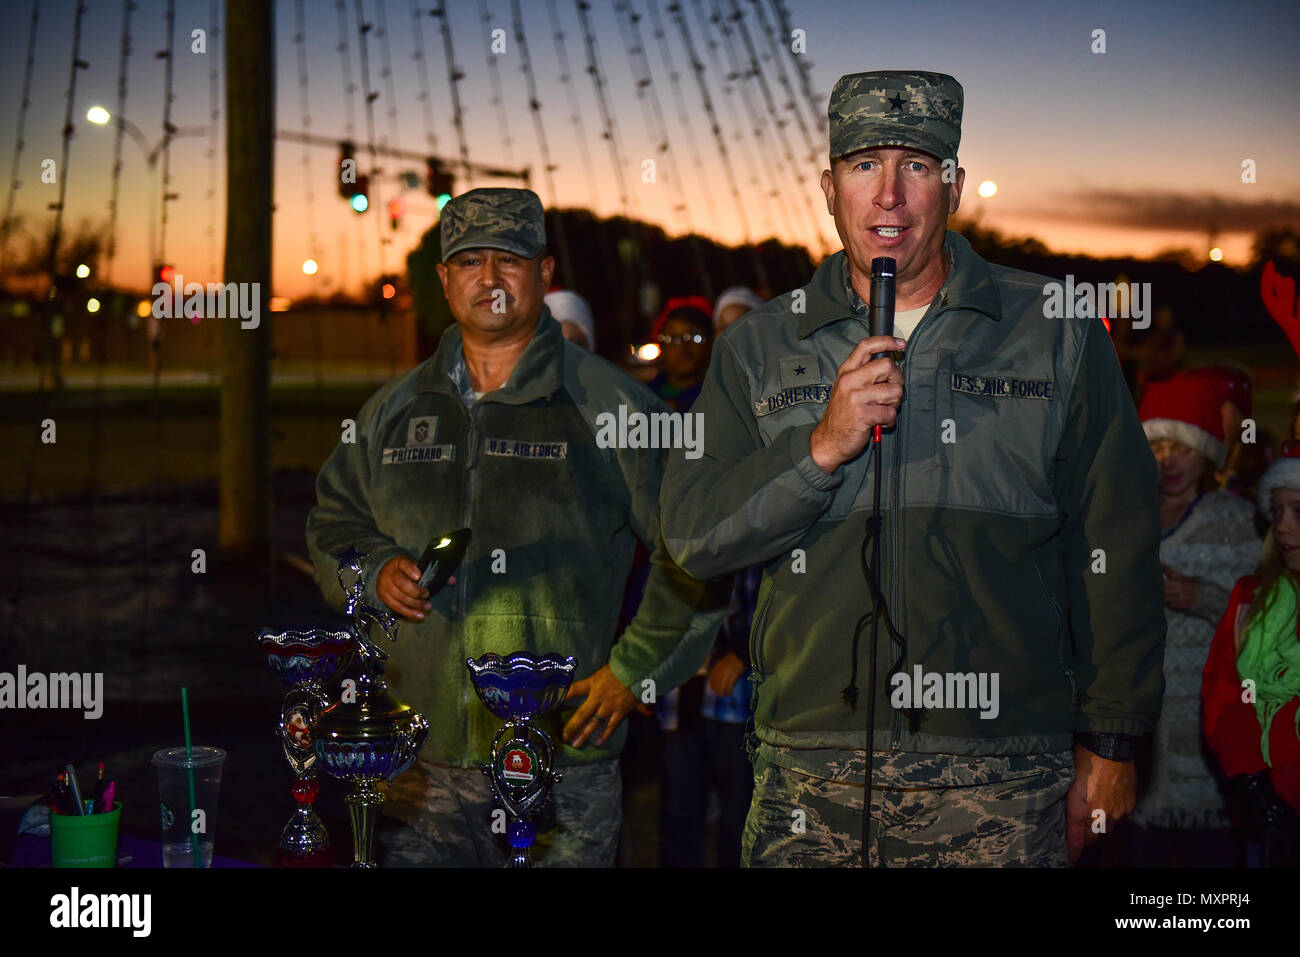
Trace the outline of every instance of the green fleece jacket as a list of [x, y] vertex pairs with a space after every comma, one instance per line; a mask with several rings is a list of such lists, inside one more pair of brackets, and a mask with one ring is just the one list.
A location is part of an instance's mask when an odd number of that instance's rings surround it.
[[[658, 449], [601, 448], [596, 441], [600, 413], [668, 411], [651, 392], [607, 362], [564, 340], [559, 323], [544, 309], [533, 337], [504, 386], [467, 407], [463, 398], [470, 393], [458, 326], [444, 332], [435, 355], [380, 389], [365, 403], [356, 420], [356, 441], [339, 443], [317, 476], [317, 504], [307, 519], [307, 541], [318, 583], [331, 606], [342, 609], [343, 597], [336, 580], [336, 555], [352, 544], [365, 553], [368, 599], [383, 608], [375, 593], [379, 570], [397, 554], [417, 558], [432, 536], [466, 526], [473, 530], [470, 547], [452, 585], [431, 598], [432, 610], [421, 623], [401, 621], [386, 670], [391, 690], [431, 721], [423, 759], [468, 768], [488, 761], [490, 740], [501, 724], [476, 698], [464, 660], [490, 652], [559, 653], [578, 657], [577, 681], [609, 663], [615, 676], [643, 701], [649, 699], [644, 681], [654, 673], [656, 695], [687, 678], [707, 655], [726, 608], [719, 595], [677, 569], [659, 546], [657, 505], [665, 453]], [[615, 642], [623, 595], [638, 539], [655, 552], [644, 598], [632, 622]], [[604, 747], [559, 748], [558, 764], [573, 764], [617, 757], [626, 739], [624, 724]], [[545, 719], [553, 740], [579, 703], [573, 700]], [[658, 667], [671, 656], [674, 667]]]
[[[1045, 277], [988, 264], [952, 231], [944, 242], [953, 269], [910, 338], [901, 362], [906, 384], [898, 419], [882, 440], [882, 592], [903, 646], [879, 628], [873, 746], [878, 749], [973, 755], [1029, 754], [1070, 748], [1075, 730], [1138, 734], [1150, 731], [1159, 714], [1165, 633], [1154, 462], [1104, 327], [1098, 319], [1045, 319]], [[869, 329], [850, 301], [843, 251], [822, 263], [809, 284], [752, 311], [721, 335], [695, 411], [703, 413], [704, 455], [694, 461], [674, 452], [664, 481], [662, 533], [671, 555], [691, 574], [708, 578], [761, 561], [766, 569], [751, 635], [755, 735], [767, 745], [799, 749], [864, 749], [871, 629], [864, 629], [856, 654], [857, 710], [840, 697], [854, 669], [854, 625], [872, 608], [860, 558], [875, 485], [873, 446], [832, 474], [821, 471], [810, 455], [810, 435], [825, 412], [838, 367]], [[982, 679], [994, 705], [972, 706]]]

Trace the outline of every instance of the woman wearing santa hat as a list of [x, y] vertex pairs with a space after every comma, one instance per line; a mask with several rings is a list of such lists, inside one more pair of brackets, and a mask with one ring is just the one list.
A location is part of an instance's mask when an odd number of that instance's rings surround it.
[[1259, 573], [1239, 578], [1232, 592], [1229, 607], [1219, 623], [1203, 673], [1202, 693], [1205, 736], [1226, 778], [1247, 843], [1247, 863], [1268, 866], [1294, 866], [1300, 841], [1300, 672], [1300, 443], [1291, 443], [1265, 473], [1258, 492], [1258, 507], [1270, 520]]
[[1227, 607], [1234, 581], [1256, 568], [1259, 544], [1254, 528], [1252, 503], [1216, 487], [1214, 473], [1223, 467], [1226, 452], [1220, 403], [1206, 380], [1181, 373], [1169, 379], [1149, 384], [1138, 409], [1158, 468], [1160, 518], [1163, 530], [1160, 555], [1165, 574], [1164, 593], [1168, 625], [1164, 666], [1165, 688], [1160, 718], [1152, 739], [1150, 777], [1129, 820], [1135, 827], [1129, 843], [1144, 865], [1232, 865], [1236, 847], [1219, 784], [1203, 750], [1200, 708], [1201, 675], [1216, 625]]

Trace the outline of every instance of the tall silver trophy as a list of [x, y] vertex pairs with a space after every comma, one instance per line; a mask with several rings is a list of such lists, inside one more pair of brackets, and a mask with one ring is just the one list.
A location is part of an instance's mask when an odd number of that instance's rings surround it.
[[577, 658], [558, 655], [532, 656], [521, 651], [503, 657], [492, 652], [465, 662], [479, 700], [496, 716], [506, 722], [492, 740], [489, 763], [483, 767], [492, 795], [511, 817], [506, 836], [512, 851], [507, 867], [526, 868], [531, 866], [529, 852], [537, 834], [531, 819], [543, 810], [562, 774], [554, 766], [554, 750], [549, 736], [531, 723], [563, 702], [578, 664]]
[[[331, 776], [352, 783], [346, 798], [353, 837], [353, 867], [372, 868], [374, 827], [385, 796], [376, 786], [379, 781], [390, 781], [412, 766], [429, 733], [426, 719], [389, 694], [383, 675], [388, 653], [372, 640], [372, 628], [376, 625], [388, 640], [395, 641], [396, 617], [367, 603], [362, 565], [367, 556], [352, 547], [339, 556], [337, 577], [346, 599], [346, 612], [353, 620], [346, 630], [287, 631], [276, 635], [264, 630], [258, 640], [273, 670], [294, 687], [286, 697], [279, 722], [284, 752], [298, 775], [293, 794], [302, 806], [281, 835], [280, 857], [284, 863], [321, 862], [328, 857], [328, 836], [310, 804], [319, 789], [315, 777], [317, 763]], [[338, 700], [331, 702], [321, 686], [335, 677], [339, 678]]]
[[[376, 624], [387, 639], [395, 642], [396, 617], [367, 603], [362, 565], [366, 556], [352, 547], [339, 557], [338, 581], [347, 599], [346, 613], [354, 619], [349, 629], [355, 648], [340, 670], [340, 699], [320, 713], [312, 736], [317, 757], [328, 774], [353, 784], [346, 797], [353, 837], [354, 867], [375, 868], [373, 856], [374, 829], [385, 795], [376, 786], [379, 781], [390, 781], [413, 765], [428, 736], [428, 721], [389, 693], [383, 675], [388, 654], [371, 639], [371, 630]], [[345, 581], [345, 572], [351, 572], [352, 582]]]

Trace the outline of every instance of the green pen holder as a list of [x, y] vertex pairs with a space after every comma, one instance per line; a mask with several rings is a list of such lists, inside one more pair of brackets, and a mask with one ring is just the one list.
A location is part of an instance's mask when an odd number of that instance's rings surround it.
[[108, 813], [85, 815], [50, 814], [52, 866], [56, 868], [113, 868], [116, 864], [118, 834], [122, 804], [115, 801], [112, 810]]

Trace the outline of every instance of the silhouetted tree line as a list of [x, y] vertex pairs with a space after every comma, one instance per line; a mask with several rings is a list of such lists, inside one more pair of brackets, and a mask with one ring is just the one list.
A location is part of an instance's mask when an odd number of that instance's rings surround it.
[[[816, 264], [806, 249], [770, 239], [752, 247], [726, 247], [699, 235], [671, 239], [659, 228], [620, 217], [601, 220], [584, 210], [552, 210], [547, 212], [547, 229], [557, 261], [556, 285], [564, 285], [566, 251], [574, 289], [589, 301], [596, 317], [599, 353], [611, 359], [623, 358], [630, 343], [643, 341], [662, 303], [672, 296], [718, 293], [729, 285], [748, 285], [770, 298], [807, 282]], [[1300, 281], [1300, 231], [1283, 226], [1258, 233], [1250, 266], [1245, 271], [1208, 261], [1189, 250], [1173, 249], [1147, 261], [1128, 257], [1097, 258], [1053, 253], [1035, 238], [1012, 237], [972, 221], [954, 221], [951, 226], [967, 237], [976, 251], [988, 261], [1061, 279], [1072, 274], [1075, 282], [1104, 283], [1123, 279], [1133, 283], [1150, 283], [1155, 309], [1170, 308], [1176, 324], [1192, 343], [1246, 342], [1273, 343], [1289, 351], [1284, 335], [1261, 305], [1259, 286], [1263, 263], [1272, 260], [1279, 271]], [[437, 226], [432, 227], [407, 259], [410, 287], [419, 318], [421, 356], [428, 353], [451, 320], [434, 267], [440, 258]], [[564, 247], [555, 241], [563, 229]]]
[[1097, 258], [1052, 253], [1037, 239], [1008, 237], [996, 230], [968, 221], [951, 224], [971, 242], [973, 249], [990, 262], [1043, 274], [1061, 280], [1070, 273], [1077, 282], [1103, 283], [1116, 281], [1120, 276], [1133, 283], [1150, 283], [1155, 309], [1170, 308], [1176, 327], [1184, 332], [1189, 342], [1204, 345], [1230, 342], [1245, 343], [1277, 343], [1283, 357], [1290, 352], [1285, 336], [1263, 307], [1260, 296], [1260, 278], [1264, 263], [1271, 260], [1279, 271], [1300, 281], [1300, 232], [1287, 226], [1260, 231], [1253, 242], [1251, 263], [1245, 271], [1210, 261], [1188, 249], [1172, 249], [1146, 261], [1129, 257]]

